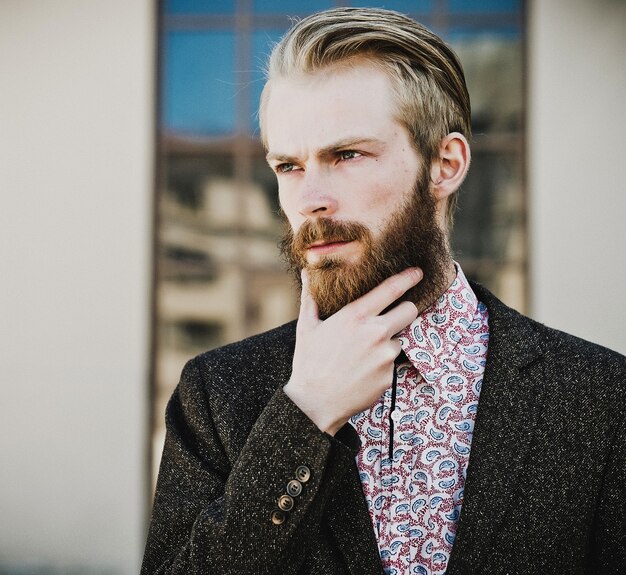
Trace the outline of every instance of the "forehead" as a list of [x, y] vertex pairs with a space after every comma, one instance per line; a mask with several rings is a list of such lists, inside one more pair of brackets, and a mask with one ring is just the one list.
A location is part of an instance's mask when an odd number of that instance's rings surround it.
[[332, 142], [352, 137], [356, 134], [383, 139], [392, 131], [397, 131], [399, 124], [395, 118], [394, 95], [390, 79], [379, 67], [363, 62], [340, 66], [330, 67], [314, 73], [272, 80], [270, 85], [264, 112], [264, 140], [269, 151], [291, 153], [298, 149], [305, 150], [322, 148]]

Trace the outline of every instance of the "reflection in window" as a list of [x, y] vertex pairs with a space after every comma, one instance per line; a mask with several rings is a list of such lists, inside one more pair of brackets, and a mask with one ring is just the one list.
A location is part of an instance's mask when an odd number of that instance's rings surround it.
[[521, 11], [521, 0], [448, 0], [448, 7], [451, 12], [478, 13], [491, 13], [513, 12], [515, 13]]
[[164, 322], [162, 326], [164, 342], [170, 347], [184, 350], [195, 349], [199, 352], [214, 347], [221, 342], [223, 326], [218, 323], [192, 318], [169, 322]]
[[463, 63], [472, 104], [472, 126], [475, 136], [480, 137], [491, 134], [519, 134], [522, 126], [523, 115], [522, 50], [518, 36], [501, 35], [481, 33], [472, 35], [465, 35], [455, 38], [451, 43]]
[[299, 15], [307, 15], [313, 12], [322, 10], [332, 8], [334, 4], [333, 0], [298, 0], [298, 3], [291, 0], [253, 0], [253, 4], [255, 12], [276, 14]]
[[234, 35], [229, 32], [213, 31], [209, 32], [187, 31], [169, 31], [164, 38], [164, 69], [163, 80], [164, 124], [172, 133], [211, 134], [229, 134], [234, 128], [235, 102], [233, 93], [235, 60], [234, 59]]
[[181, 14], [188, 15], [217, 14], [230, 14], [234, 13], [235, 9], [236, 0], [164, 0], [164, 10], [166, 14], [173, 15]]
[[449, 40], [463, 61], [473, 108], [472, 167], [461, 191], [453, 238], [454, 251], [468, 276], [483, 282], [510, 305], [523, 310], [526, 303], [526, 225], [523, 168], [524, 119], [522, 6], [520, 0], [448, 0], [410, 0], [362, 1], [313, 0], [298, 2], [283, 0], [165, 0], [161, 5], [161, 115], [159, 125], [158, 247], [157, 252], [155, 389], [154, 422], [155, 456], [161, 452], [164, 408], [185, 362], [194, 354], [278, 325], [297, 316], [297, 296], [278, 256], [277, 243], [283, 229], [278, 203], [276, 179], [265, 163], [264, 152], [258, 138], [257, 105], [264, 81], [262, 70], [271, 47], [289, 26], [289, 16], [304, 16], [312, 11], [338, 5], [378, 5], [410, 14]]

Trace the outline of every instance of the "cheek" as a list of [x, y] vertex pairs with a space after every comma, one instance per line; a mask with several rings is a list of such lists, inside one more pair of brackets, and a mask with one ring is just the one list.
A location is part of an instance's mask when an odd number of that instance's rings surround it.
[[379, 191], [375, 201], [371, 203], [369, 211], [366, 217], [370, 220], [369, 226], [376, 236], [383, 232], [394, 215], [405, 208], [408, 198], [408, 194], [412, 191], [406, 189], [406, 185], [399, 184], [397, 188], [387, 188]]
[[282, 186], [279, 184], [278, 191], [278, 197], [279, 205], [285, 215], [289, 218], [293, 211], [293, 206], [289, 199], [290, 198], [289, 194], [285, 193]]
[[377, 227], [376, 225], [387, 220], [391, 214], [395, 212], [401, 206], [404, 195], [404, 189], [399, 186], [396, 187], [393, 182], [387, 182], [377, 186], [372, 186], [367, 193], [362, 195], [358, 204], [358, 209], [365, 220]]
[[300, 215], [296, 208], [294, 203], [289, 201], [288, 196], [281, 194], [279, 189], [279, 194], [278, 198], [280, 207], [289, 225], [294, 232], [301, 226], [304, 218]]

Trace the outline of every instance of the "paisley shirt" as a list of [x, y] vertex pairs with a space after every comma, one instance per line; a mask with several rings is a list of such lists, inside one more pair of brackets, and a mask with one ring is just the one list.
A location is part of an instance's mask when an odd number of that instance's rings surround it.
[[356, 460], [374, 528], [385, 573], [391, 575], [443, 575], [446, 570], [459, 519], [474, 424], [486, 358], [489, 334], [487, 309], [477, 299], [457, 263], [457, 276], [447, 291], [399, 335], [404, 354], [396, 369], [395, 401], [390, 387], [370, 409], [352, 417], [351, 421], [363, 443]]

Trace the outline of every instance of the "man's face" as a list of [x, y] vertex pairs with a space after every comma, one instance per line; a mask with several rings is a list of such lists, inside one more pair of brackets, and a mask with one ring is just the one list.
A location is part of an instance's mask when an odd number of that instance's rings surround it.
[[407, 296], [423, 308], [445, 289], [447, 242], [437, 222], [437, 210], [429, 191], [429, 172], [412, 145], [407, 130], [394, 119], [393, 93], [389, 79], [381, 70], [367, 63], [356, 63], [350, 67], [332, 68], [315, 74], [273, 82], [264, 113], [268, 159], [278, 178], [280, 202], [290, 228], [283, 244], [283, 251], [295, 272], [305, 266], [309, 269], [311, 290], [323, 317], [327, 317], [354, 299], [370, 290], [387, 277], [409, 266], [418, 265], [424, 270], [424, 280]]

